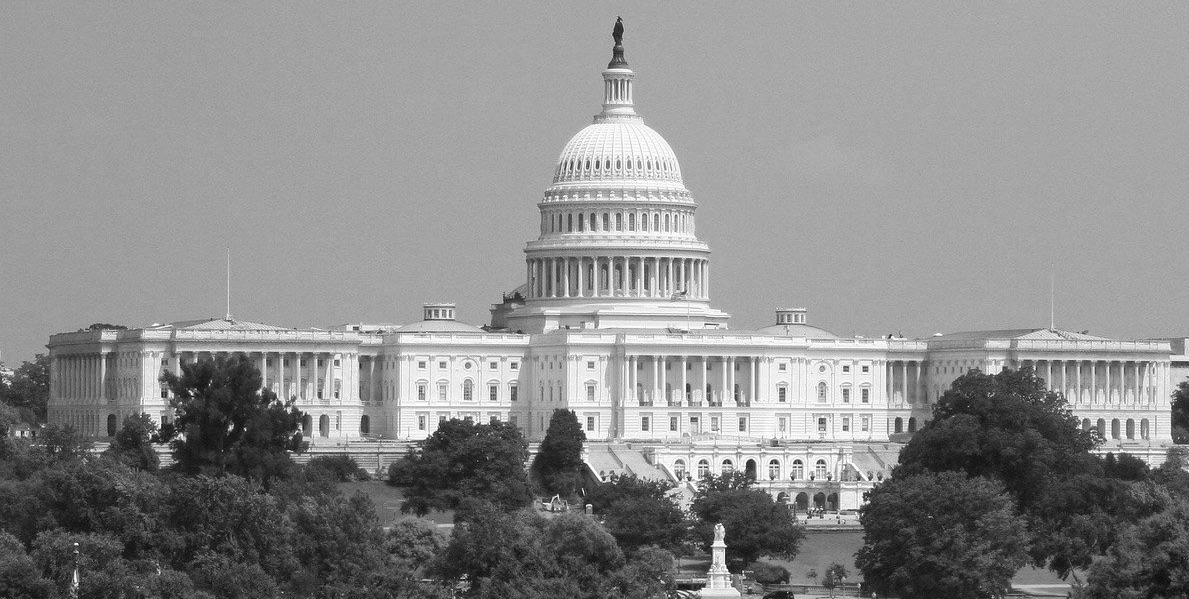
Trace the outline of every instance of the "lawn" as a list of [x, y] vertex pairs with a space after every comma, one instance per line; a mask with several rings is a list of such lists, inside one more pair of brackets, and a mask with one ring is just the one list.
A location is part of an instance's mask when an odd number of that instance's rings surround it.
[[[374, 504], [381, 523], [385, 526], [390, 526], [399, 521], [416, 518], [415, 514], [401, 514], [400, 507], [403, 496], [401, 490], [397, 488], [380, 481], [369, 481], [365, 482], [357, 482], [339, 483], [339, 489], [346, 495], [350, 495], [356, 492], [361, 492], [368, 496]], [[452, 524], [454, 517], [453, 511], [435, 511], [426, 515], [424, 519], [432, 521], [437, 525]]]

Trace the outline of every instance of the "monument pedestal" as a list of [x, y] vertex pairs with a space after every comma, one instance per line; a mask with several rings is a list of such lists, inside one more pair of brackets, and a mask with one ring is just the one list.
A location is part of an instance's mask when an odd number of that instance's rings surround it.
[[731, 576], [726, 566], [725, 552], [726, 546], [724, 539], [725, 535], [725, 530], [720, 523], [715, 525], [715, 537], [712, 547], [712, 564], [708, 573], [708, 585], [701, 590], [700, 595], [703, 599], [710, 598], [725, 598], [738, 599], [742, 598], [742, 593], [731, 585]]

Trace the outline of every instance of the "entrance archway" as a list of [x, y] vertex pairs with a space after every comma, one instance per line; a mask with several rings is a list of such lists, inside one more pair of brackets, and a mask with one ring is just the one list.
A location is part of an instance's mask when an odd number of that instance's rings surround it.
[[830, 493], [826, 500], [827, 506], [827, 510], [832, 511], [838, 511], [838, 495], [835, 493]]
[[113, 414], [108, 414], [106, 422], [107, 436], [112, 437], [116, 436], [117, 430], [117, 416]]
[[776, 501], [782, 504], [787, 504], [790, 498], [788, 493], [784, 492], [780, 492], [777, 496]]
[[748, 459], [745, 463], [745, 475], [750, 478], [755, 479], [757, 478], [757, 467], [756, 463], [754, 459]]
[[795, 504], [798, 511], [803, 512], [808, 510], [809, 504], [809, 497], [807, 493], [801, 492], [796, 495], [795, 500]]
[[814, 508], [820, 509], [824, 509], [826, 505], [826, 494], [818, 492], [813, 497], [813, 502]]

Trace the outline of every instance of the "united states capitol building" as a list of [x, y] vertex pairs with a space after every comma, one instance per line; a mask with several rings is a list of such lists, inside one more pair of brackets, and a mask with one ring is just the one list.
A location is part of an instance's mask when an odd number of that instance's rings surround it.
[[931, 416], [932, 406], [955, 378], [975, 367], [986, 372], [1029, 366], [1067, 398], [1084, 428], [1096, 427], [1107, 441], [1103, 450], [1127, 451], [1158, 462], [1170, 440], [1170, 392], [1187, 373], [1184, 339], [1123, 341], [1047, 328], [962, 332], [921, 339], [839, 336], [814, 326], [808, 309], [776, 307], [772, 325], [755, 330], [732, 330], [728, 314], [712, 306], [711, 248], [697, 236], [697, 205], [671, 146], [636, 113], [632, 72], [618, 44], [603, 76], [603, 109], [563, 147], [539, 206], [540, 234], [526, 244], [522, 284], [501, 296], [483, 327], [448, 303], [424, 305], [423, 320], [402, 326], [355, 324], [322, 329], [275, 326], [228, 317], [153, 325], [130, 330], [84, 331], [51, 335], [50, 423], [67, 423], [92, 436], [111, 435], [126, 415], [142, 413], [169, 420], [169, 392], [159, 378], [187, 363], [242, 351], [257, 362], [267, 388], [295, 402], [307, 415], [304, 434], [316, 444], [379, 438], [415, 440], [427, 437], [447, 418], [514, 422], [530, 440], [542, 439], [553, 409], [572, 409], [592, 440], [588, 460], [594, 472], [651, 470], [675, 480], [732, 469], [747, 469], [785, 501], [846, 509], [857, 507], [863, 491], [888, 474], [902, 442]]

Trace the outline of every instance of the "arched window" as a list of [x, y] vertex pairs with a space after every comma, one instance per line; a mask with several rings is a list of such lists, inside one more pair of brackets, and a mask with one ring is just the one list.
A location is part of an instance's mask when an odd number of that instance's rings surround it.
[[1120, 423], [1119, 419], [1112, 419], [1111, 426], [1111, 439], [1120, 439]]
[[780, 478], [780, 464], [778, 460], [772, 458], [768, 465], [768, 474], [770, 480], [774, 480]]
[[1090, 419], [1086, 418], [1082, 420], [1081, 429], [1083, 431], [1089, 431], [1091, 428], [1091, 424]]
[[1128, 440], [1135, 439], [1135, 423], [1134, 419], [1127, 419], [1125, 433]]
[[680, 480], [685, 478], [686, 465], [683, 459], [679, 459], [674, 462], [673, 470], [675, 477]]
[[628, 213], [628, 231], [635, 231], [636, 227], [636, 218], [634, 213]]
[[574, 223], [572, 214], [567, 214], [567, 232], [574, 232]]
[[578, 224], [578, 231], [583, 233], [584, 229], [584, 222], [585, 218], [583, 213], [579, 213], [577, 222]]
[[463, 401], [469, 401], [473, 400], [474, 385], [472, 380], [468, 379], [463, 382]]
[[647, 214], [643, 214], [640, 219], [641, 231], [649, 231], [649, 218]]
[[1100, 438], [1106, 439], [1106, 420], [1101, 418], [1097, 420], [1096, 427]]
[[602, 224], [602, 231], [610, 231], [609, 220], [609, 213], [603, 213]]
[[901, 417], [897, 417], [894, 421], [894, 432], [899, 433], [903, 432], [903, 421]]
[[667, 212], [664, 216], [663, 224], [665, 233], [670, 231], [670, 216]]
[[804, 479], [804, 465], [800, 459], [795, 459], [792, 463], [790, 470], [790, 479], [793, 480]]
[[616, 213], [615, 218], [615, 231], [623, 231], [623, 222], [622, 213]]
[[908, 424], [908, 432], [912, 433], [916, 432], [917, 427], [917, 423], [915, 417], [910, 417]]
[[319, 419], [319, 435], [322, 437], [329, 437], [330, 428], [329, 419], [328, 415], [322, 414]]
[[621, 168], [621, 160], [617, 158], [615, 166], [616, 170], [620, 170]]
[[732, 459], [724, 459], [722, 462], [722, 467], [721, 471], [724, 476], [734, 471], [734, 467]]
[[817, 401], [820, 403], [825, 403], [827, 400], [827, 390], [828, 388], [826, 382], [823, 381], [818, 383], [817, 388]]
[[823, 459], [818, 459], [815, 463], [815, 471], [814, 473], [816, 478], [819, 479], [825, 478], [827, 471], [827, 462]]
[[368, 415], [363, 415], [360, 419], [360, 434], [365, 435], [370, 433], [370, 419]]
[[1140, 426], [1140, 431], [1141, 439], [1148, 440], [1150, 437], [1150, 427], [1148, 419], [1144, 418], [1146, 419], [1141, 419]]
[[107, 436], [114, 437], [118, 431], [117, 425], [118, 427], [117, 416], [114, 414], [108, 414], [106, 421]]
[[704, 478], [709, 472], [709, 462], [705, 459], [700, 459], [697, 464], [697, 474], [699, 479]]

